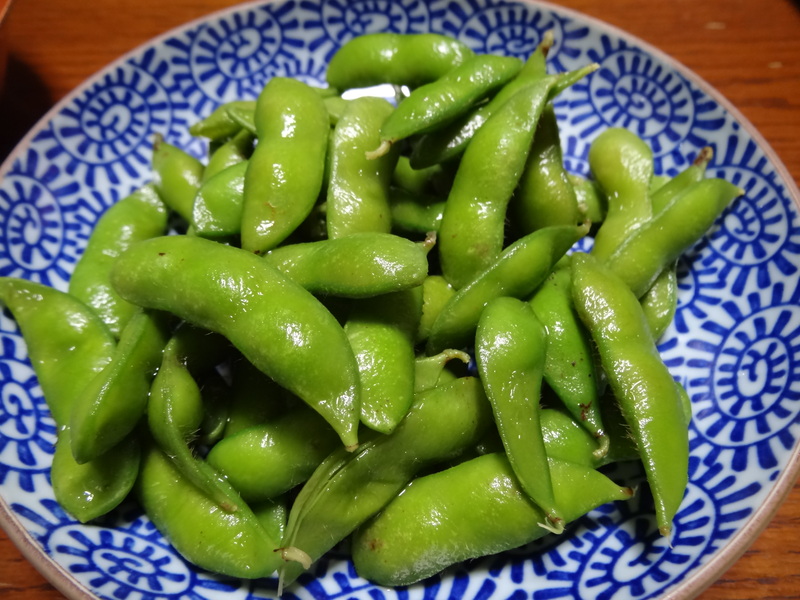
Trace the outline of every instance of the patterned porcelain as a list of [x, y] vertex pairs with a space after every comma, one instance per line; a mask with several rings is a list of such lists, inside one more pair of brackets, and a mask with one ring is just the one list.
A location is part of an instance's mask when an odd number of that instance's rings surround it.
[[[692, 397], [690, 481], [670, 545], [658, 535], [645, 485], [636, 500], [600, 508], [578, 522], [565, 535], [461, 566], [408, 589], [378, 589], [357, 576], [344, 553], [333, 553], [286, 593], [287, 598], [322, 600], [339, 598], [412, 600], [446, 598], [621, 599], [694, 596], [744, 549], [797, 477], [800, 428], [800, 237], [797, 189], [760, 137], [729, 105], [692, 74], [636, 39], [585, 17], [545, 4], [491, 0], [285, 0], [243, 5], [166, 34], [110, 66], [68, 97], [25, 139], [0, 170], [0, 275], [25, 277], [63, 289], [100, 213], [150, 177], [150, 143], [155, 132], [201, 157], [204, 143], [189, 136], [187, 126], [225, 101], [255, 97], [268, 78], [283, 74], [322, 85], [326, 62], [340, 45], [361, 32], [446, 32], [478, 51], [527, 57], [547, 30], [554, 30], [556, 42], [550, 58], [551, 69], [571, 69], [596, 60], [602, 68], [557, 100], [567, 166], [585, 175], [588, 145], [605, 126], [624, 126], [642, 136], [654, 150], [657, 173], [677, 174], [704, 144], [716, 149], [709, 174], [726, 178], [747, 190], [703, 241], [680, 261], [680, 299], [676, 320], [659, 345], [666, 362]], [[126, 506], [101, 522], [87, 527], [75, 522], [55, 504], [48, 474], [56, 434], [15, 324], [5, 312], [0, 318], [0, 513], [6, 529], [33, 562], [69, 596], [130, 599], [274, 599], [277, 582], [228, 580], [186, 565], [135, 506]], [[641, 473], [627, 465], [616, 474], [631, 481], [641, 480]]]

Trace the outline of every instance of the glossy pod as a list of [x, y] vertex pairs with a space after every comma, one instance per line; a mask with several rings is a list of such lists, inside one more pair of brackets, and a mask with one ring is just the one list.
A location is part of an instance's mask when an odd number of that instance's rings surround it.
[[334, 239], [361, 232], [389, 232], [391, 228], [391, 218], [388, 194], [390, 181], [398, 158], [397, 151], [393, 150], [376, 159], [369, 160], [365, 154], [379, 144], [381, 125], [394, 109], [388, 101], [373, 97], [364, 97], [350, 102], [334, 128], [330, 143], [329, 168], [330, 172], [327, 193], [327, 233], [329, 238]]
[[522, 66], [522, 62], [518, 58], [481, 54], [472, 56], [436, 80], [412, 91], [410, 95], [402, 100], [394, 111], [388, 115], [381, 127], [380, 136], [382, 144], [392, 144], [399, 140], [433, 131], [461, 115], [494, 90], [507, 82], [517, 74]]
[[59, 431], [50, 476], [55, 498], [64, 509], [81, 522], [85, 523], [103, 516], [118, 506], [128, 496], [138, 477], [141, 453], [141, 445], [135, 433], [127, 437], [114, 448], [95, 459], [83, 464], [77, 463], [72, 455], [69, 428], [65, 428]]
[[571, 272], [569, 268], [569, 258], [560, 262], [530, 299], [530, 305], [547, 330], [548, 341], [543, 375], [545, 380], [577, 422], [596, 438], [598, 456], [604, 455], [608, 449], [609, 441], [604, 430], [600, 408], [600, 383], [590, 336], [575, 310], [572, 298]]
[[247, 428], [225, 438], [212, 447], [207, 457], [208, 463], [227, 479], [247, 503], [251, 503], [276, 498], [303, 482], [312, 474], [315, 469], [338, 445], [338, 439], [335, 433], [321, 417], [302, 406], [272, 420], [268, 423]]
[[[448, 385], [434, 388], [416, 395], [414, 404], [406, 417], [391, 435], [378, 437], [363, 444], [356, 452], [349, 455], [335, 454], [321, 464], [299, 493], [290, 513], [289, 522], [282, 546], [298, 549], [314, 561], [390, 502], [420, 470], [457, 456], [467, 448], [478, 442], [491, 425], [491, 410], [478, 380], [474, 378], [462, 378]], [[304, 571], [303, 566], [296, 562], [288, 562], [283, 572], [283, 583], [291, 583]]]
[[111, 279], [122, 296], [137, 304], [168, 311], [197, 326], [222, 334], [256, 366], [318, 411], [335, 429], [347, 447], [357, 446], [357, 425], [360, 408], [357, 366], [343, 329], [325, 307], [308, 292], [265, 262], [262, 258], [242, 250], [194, 237], [168, 236], [143, 242], [131, 248], [118, 259]]
[[310, 213], [321, 191], [329, 129], [328, 112], [320, 95], [309, 86], [297, 80], [281, 77], [273, 77], [259, 94], [254, 117], [259, 142], [249, 160], [245, 175], [241, 232], [241, 245], [243, 249], [257, 253], [263, 253], [275, 247], [288, 237]]
[[339, 48], [329, 62], [326, 79], [332, 87], [344, 90], [387, 83], [415, 87], [436, 80], [473, 54], [467, 46], [451, 37], [438, 34], [411, 34], [377, 33], [355, 37]]
[[[416, 479], [374, 519], [357, 532], [352, 543], [353, 560], [358, 574], [379, 585], [405, 586], [429, 577], [455, 563], [512, 549], [542, 537], [549, 532], [539, 525], [545, 518], [544, 512], [533, 503], [521, 489], [504, 453], [494, 453], [481, 456], [440, 472]], [[555, 495], [567, 521], [574, 521], [596, 507], [611, 501], [629, 499], [633, 491], [618, 485], [596, 470], [579, 464], [550, 459]]]
[[116, 344], [115, 340], [109, 329], [90, 307], [66, 293], [44, 285], [21, 279], [2, 277], [0, 281], [0, 302], [12, 313], [26, 342], [28, 355], [53, 418], [59, 427], [68, 425], [75, 404], [86, 386], [111, 360]]
[[572, 256], [573, 293], [576, 309], [595, 342], [606, 377], [639, 450], [655, 503], [657, 524], [661, 533], [666, 536], [670, 535], [673, 519], [682, 501], [688, 480], [688, 424], [683, 411], [682, 400], [672, 377], [660, 356], [637, 298], [619, 277], [589, 254], [577, 253]]
[[252, 511], [238, 498], [233, 488], [228, 489], [233, 502], [242, 506], [234, 513], [227, 513], [178, 472], [166, 456], [154, 444], [145, 451], [136, 490], [139, 501], [153, 523], [183, 557], [200, 567], [228, 576], [253, 579], [272, 575], [280, 565], [281, 561], [277, 543], [263, 527]]
[[356, 303], [352, 306], [344, 328], [358, 363], [361, 388], [361, 422], [373, 430], [386, 434], [391, 433], [405, 416], [414, 398], [414, 383], [415, 363], [414, 340], [420, 318], [422, 301], [421, 289], [407, 289]]
[[555, 78], [546, 78], [519, 91], [496, 112], [478, 131], [463, 156], [444, 209], [439, 231], [438, 244], [443, 275], [457, 289], [463, 287], [494, 262], [503, 248], [507, 207], [524, 167], [538, 120]]
[[515, 298], [501, 297], [488, 303], [481, 314], [476, 333], [475, 350], [478, 370], [493, 411], [494, 419], [509, 461], [522, 487], [531, 499], [544, 511], [549, 528], [560, 533], [564, 526], [560, 508], [555, 499], [540, 421], [541, 388], [548, 342], [545, 329], [528, 304]]
[[458, 291], [441, 309], [432, 326], [426, 348], [428, 354], [435, 354], [447, 348], [460, 348], [472, 344], [475, 329], [484, 306], [491, 300], [504, 295], [519, 298], [526, 298], [543, 282], [553, 267], [573, 244], [588, 232], [588, 224], [577, 227], [548, 227], [532, 233], [518, 240], [506, 248], [498, 259], [470, 283]]
[[119, 337], [124, 326], [138, 308], [120, 298], [110, 283], [110, 271], [116, 257], [132, 244], [137, 241], [163, 235], [167, 226], [167, 209], [152, 185], [145, 185], [111, 206], [99, 219], [75, 268], [69, 283], [69, 293], [93, 308], [103, 320], [115, 336]]
[[314, 294], [330, 295], [349, 298], [364, 298], [411, 288], [422, 284], [428, 273], [427, 251], [425, 247], [402, 237], [387, 233], [356, 233], [341, 238], [287, 245], [274, 249], [264, 257], [265, 261]]
[[140, 311], [131, 318], [125, 328], [109, 364], [88, 383], [73, 407], [70, 420], [72, 454], [78, 463], [83, 463], [96, 459], [119, 443], [134, 430], [138, 421], [145, 412], [151, 384], [161, 360], [161, 355], [170, 335], [171, 317], [157, 311]]
[[710, 178], [693, 184], [676, 197], [657, 214], [631, 234], [606, 261], [610, 269], [625, 281], [637, 297], [641, 297], [652, 285], [663, 269], [672, 264], [684, 251], [703, 237], [728, 205], [744, 192], [740, 188], [722, 179]]
[[634, 133], [622, 128], [609, 128], [599, 135], [591, 144], [588, 158], [592, 174], [607, 200], [607, 211], [602, 224], [596, 233], [592, 254], [602, 260], [608, 257], [627, 237], [636, 228], [652, 216], [652, 207], [649, 195], [649, 189], [653, 172], [652, 150]]
[[193, 205], [195, 196], [202, 182], [204, 167], [200, 161], [183, 150], [164, 141], [163, 137], [157, 135], [153, 147], [152, 164], [154, 183], [159, 195], [165, 204], [183, 218], [185, 222], [191, 223]]

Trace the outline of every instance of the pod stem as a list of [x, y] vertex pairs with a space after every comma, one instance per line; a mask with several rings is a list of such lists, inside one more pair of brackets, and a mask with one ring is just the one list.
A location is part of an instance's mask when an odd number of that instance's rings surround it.
[[375, 150], [369, 151], [365, 153], [367, 160], [373, 160], [381, 157], [388, 153], [391, 148], [392, 144], [392, 140], [382, 139], [380, 144]]

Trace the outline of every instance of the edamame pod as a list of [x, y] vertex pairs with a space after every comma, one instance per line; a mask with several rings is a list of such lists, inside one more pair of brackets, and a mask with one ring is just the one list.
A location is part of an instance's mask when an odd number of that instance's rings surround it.
[[248, 161], [243, 161], [228, 167], [205, 180], [198, 191], [193, 204], [192, 213], [192, 222], [195, 234], [210, 239], [223, 239], [227, 237], [238, 235], [241, 231], [241, 225], [246, 171], [249, 165]]
[[[544, 512], [532, 503], [520, 486], [504, 454], [494, 453], [478, 457], [440, 472], [416, 479], [375, 518], [356, 533], [352, 543], [353, 560], [358, 574], [379, 585], [392, 586], [409, 585], [433, 575], [453, 564], [515, 548], [544, 536], [548, 532], [537, 525], [545, 518]], [[620, 487], [596, 469], [550, 458], [556, 500], [563, 508], [566, 521], [574, 521], [596, 507], [611, 501], [629, 499], [633, 493], [629, 488]]]
[[384, 99], [372, 97], [362, 97], [350, 102], [333, 130], [330, 153], [330, 175], [327, 194], [327, 232], [330, 240], [361, 232], [389, 232], [391, 228], [391, 215], [388, 195], [390, 182], [397, 160], [398, 152], [394, 150], [377, 159], [369, 160], [365, 154], [376, 147], [379, 143], [381, 125], [394, 109], [390, 103]]
[[652, 207], [649, 195], [649, 188], [653, 172], [652, 150], [638, 137], [626, 129], [618, 128], [609, 128], [601, 133], [591, 144], [588, 157], [590, 168], [608, 203], [606, 216], [596, 234], [592, 254], [602, 260], [606, 259], [628, 236], [635, 229], [652, 216]]
[[254, 112], [256, 103], [257, 102], [248, 100], [246, 101], [234, 101], [220, 105], [209, 115], [203, 119], [191, 125], [188, 131], [194, 136], [199, 136], [208, 138], [212, 140], [221, 140], [229, 138], [235, 135], [240, 131], [241, 127], [238, 121], [231, 116], [232, 112], [236, 110], [243, 110]]
[[439, 231], [438, 244], [443, 276], [457, 289], [462, 288], [496, 260], [503, 248], [507, 205], [520, 178], [527, 158], [536, 126], [555, 78], [549, 77], [520, 90], [488, 119], [478, 131], [463, 156], [444, 209]]
[[271, 251], [264, 257], [265, 261], [314, 294], [329, 295], [350, 298], [365, 298], [412, 288], [422, 284], [428, 273], [427, 250], [424, 246], [399, 236], [387, 233], [355, 233], [344, 237], [305, 243], [286, 245]]
[[92, 309], [69, 294], [41, 284], [26, 280], [8, 277], [0, 277], [0, 302], [11, 312], [19, 327], [26, 344], [29, 359], [41, 387], [47, 405], [58, 427], [67, 426], [75, 404], [90, 381], [108, 365], [112, 358], [116, 344], [114, 337], [106, 325]]
[[261, 254], [275, 247], [288, 237], [310, 213], [321, 191], [329, 130], [328, 112], [320, 95], [302, 81], [276, 76], [270, 80], [259, 95], [254, 118], [259, 142], [249, 160], [245, 175], [241, 233], [241, 248]]
[[161, 135], [156, 135], [153, 147], [152, 165], [153, 171], [153, 183], [160, 197], [167, 206], [174, 211], [188, 223], [191, 223], [194, 199], [200, 187], [204, 171], [204, 167], [200, 161], [180, 148], [166, 142]]
[[73, 407], [70, 419], [71, 445], [74, 458], [80, 464], [96, 459], [119, 443], [132, 432], [145, 411], [152, 380], [161, 361], [161, 354], [169, 338], [172, 321], [170, 316], [156, 311], [139, 310], [127, 323], [109, 364], [88, 383]]
[[429, 355], [438, 353], [447, 348], [462, 348], [472, 343], [475, 329], [484, 306], [491, 300], [504, 295], [521, 299], [530, 295], [542, 283], [556, 263], [574, 243], [588, 232], [589, 224], [576, 227], [563, 226], [540, 229], [518, 240], [506, 248], [497, 260], [453, 296], [441, 310], [432, 327], [426, 348]]
[[571, 272], [569, 268], [569, 258], [565, 257], [549, 275], [530, 300], [530, 305], [547, 330], [548, 340], [543, 377], [576, 421], [596, 438], [598, 459], [607, 453], [610, 439], [605, 435], [600, 409], [600, 397], [598, 375], [590, 337], [574, 308], [571, 287]]
[[357, 426], [360, 409], [357, 366], [343, 329], [326, 308], [308, 292], [260, 258], [243, 250], [195, 237], [167, 236], [138, 243], [119, 258], [112, 273], [112, 282], [123, 297], [139, 305], [169, 311], [197, 326], [222, 334], [251, 362], [277, 382], [312, 406], [331, 424], [347, 447], [357, 447]]
[[253, 426], [225, 438], [214, 446], [209, 453], [206, 460], [233, 486], [246, 502], [258, 502], [276, 498], [306, 480], [316, 468], [338, 446], [338, 438], [329, 425], [319, 415], [302, 405], [296, 409], [265, 424]]
[[676, 197], [658, 213], [631, 233], [628, 237], [606, 261], [609, 269], [619, 276], [639, 298], [650, 288], [663, 269], [672, 264], [684, 251], [703, 237], [726, 207], [745, 191], [731, 183], [717, 178], [709, 178], [693, 184]]
[[681, 503], [688, 481], [688, 463], [689, 445], [687, 423], [683, 413], [682, 401], [672, 377], [660, 356], [637, 298], [620, 278], [591, 255], [576, 252], [572, 257], [573, 298], [580, 317], [587, 327], [596, 345], [606, 377], [639, 450], [655, 503], [657, 525], [662, 535], [669, 536], [673, 519]]
[[557, 533], [563, 532], [564, 524], [561, 509], [555, 499], [540, 421], [539, 408], [547, 342], [545, 329], [528, 304], [515, 298], [501, 297], [488, 303], [481, 314], [476, 333], [475, 350], [478, 370], [486, 393], [492, 406], [495, 421], [509, 461], [525, 493], [544, 511], [546, 518], [541, 524], [544, 528]]
[[169, 459], [153, 444], [144, 453], [139, 479], [136, 485], [137, 495], [142, 506], [153, 523], [181, 555], [201, 568], [232, 577], [253, 579], [272, 575], [281, 564], [281, 554], [275, 551], [278, 546], [246, 504], [241, 503], [233, 489], [228, 489], [233, 502], [242, 506], [235, 514], [221, 511], [217, 505], [177, 471]]
[[387, 152], [390, 146], [398, 141], [412, 136], [430, 132], [448, 123], [462, 114], [493, 91], [513, 78], [520, 70], [523, 64], [518, 58], [486, 54], [478, 54], [470, 57], [436, 80], [412, 91], [410, 95], [402, 100], [394, 111], [389, 114], [380, 129], [380, 145], [370, 153], [370, 158], [376, 158]]
[[387, 294], [358, 303], [352, 308], [344, 328], [358, 363], [361, 388], [361, 422], [371, 429], [386, 434], [391, 433], [406, 414], [414, 398], [414, 336], [419, 323], [422, 299], [416, 288]]
[[[360, 525], [383, 508], [422, 469], [453, 457], [479, 441], [491, 424], [491, 410], [482, 389], [480, 381], [475, 378], [462, 378], [446, 386], [438, 387], [416, 395], [414, 404], [406, 417], [391, 435], [378, 437], [363, 444], [355, 453], [345, 456], [334, 454], [322, 464], [303, 487], [292, 508], [282, 547], [298, 550], [312, 561], [316, 560]], [[305, 569], [299, 562], [289, 562], [281, 572], [284, 585], [293, 582]], [[441, 414], [448, 414], [448, 419], [442, 419]]]
[[167, 209], [152, 185], [145, 185], [111, 206], [100, 218], [94, 228], [83, 253], [69, 281], [69, 293], [94, 309], [117, 338], [125, 325], [138, 308], [119, 297], [109, 281], [111, 268], [117, 256], [136, 241], [164, 235], [167, 225]]

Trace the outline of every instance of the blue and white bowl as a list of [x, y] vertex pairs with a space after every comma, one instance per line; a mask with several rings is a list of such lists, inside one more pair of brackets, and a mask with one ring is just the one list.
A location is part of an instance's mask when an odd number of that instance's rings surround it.
[[[792, 486], [800, 469], [800, 319], [798, 189], [761, 137], [726, 101], [691, 73], [648, 45], [601, 23], [552, 5], [498, 0], [283, 0], [243, 5], [197, 21], [146, 44], [93, 77], [62, 102], [23, 141], [0, 170], [0, 275], [25, 277], [63, 290], [98, 218], [108, 206], [151, 178], [150, 149], [154, 133], [200, 157], [207, 148], [188, 134], [188, 126], [225, 101], [255, 97], [268, 79], [281, 74], [322, 85], [328, 59], [340, 45], [358, 34], [377, 31], [446, 33], [479, 51], [527, 57], [547, 30], [554, 30], [556, 43], [548, 59], [552, 69], [567, 70], [598, 61], [600, 70], [562, 95], [557, 103], [567, 167], [586, 175], [588, 145], [606, 126], [626, 126], [644, 138], [654, 151], [657, 172], [674, 176], [706, 144], [715, 150], [708, 174], [728, 179], [747, 191], [680, 263], [680, 297], [676, 320], [659, 345], [665, 361], [690, 394], [692, 402], [690, 481], [670, 545], [658, 535], [646, 494], [629, 503], [602, 507], [582, 519], [566, 535], [454, 568], [408, 589], [380, 589], [357, 577], [345, 554], [332, 553], [285, 595], [289, 598], [324, 600], [344, 597], [362, 600], [463, 598], [604, 599], [689, 598], [699, 593], [745, 549]], [[275, 580], [240, 581], [209, 574], [185, 563], [135, 506], [124, 507], [98, 524], [80, 525], [55, 503], [49, 477], [55, 431], [14, 320], [0, 314], [0, 522], [22, 550], [55, 585], [71, 598], [252, 599], [275, 598]]]

